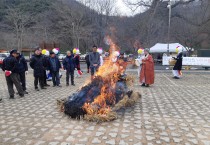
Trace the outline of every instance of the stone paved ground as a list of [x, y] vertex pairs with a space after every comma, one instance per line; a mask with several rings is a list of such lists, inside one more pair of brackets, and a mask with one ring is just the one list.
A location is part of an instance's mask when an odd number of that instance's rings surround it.
[[[99, 144], [142, 145], [140, 144], [147, 145], [158, 144], [162, 145], [171, 144], [173, 145], [178, 144], [192, 145], [190, 144], [210, 145], [210, 74], [188, 73], [184, 74], [183, 79], [177, 80], [172, 79], [170, 73], [156, 73], [155, 85], [149, 88], [142, 88], [136, 85], [135, 84], [134, 89], [142, 92], [143, 98], [133, 107], [127, 109], [119, 114], [119, 119], [109, 122], [98, 124], [91, 122], [72, 120], [60, 113], [57, 108], [56, 103], [56, 99], [65, 97], [69, 95], [79, 88], [79, 84], [83, 84], [87, 77], [85, 74], [82, 78], [77, 78], [75, 87], [69, 87], [55, 88], [51, 87], [46, 90], [35, 92], [33, 88], [33, 80], [31, 72], [27, 77], [28, 83], [28, 91], [31, 93], [24, 98], [17, 98], [9, 101], [4, 77], [1, 71], [0, 78], [0, 94], [3, 98], [3, 102], [0, 105], [0, 145], [26, 145], [31, 144], [42, 145], [55, 145], [59, 144], [63, 145], [78, 144]], [[62, 79], [62, 84], [64, 84], [64, 79]]]

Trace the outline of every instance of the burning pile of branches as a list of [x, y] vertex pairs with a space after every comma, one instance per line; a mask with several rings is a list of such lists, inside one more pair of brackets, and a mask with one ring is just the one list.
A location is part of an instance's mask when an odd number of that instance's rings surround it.
[[[136, 101], [141, 97], [140, 93], [129, 90], [128, 86], [132, 84], [134, 80], [132, 76], [125, 75], [125, 64], [122, 68], [122, 63], [127, 63], [122, 61], [119, 64], [115, 58], [118, 58], [112, 53], [109, 60], [104, 63], [104, 65], [100, 67], [94, 79], [89, 83], [84, 86], [75, 93], [70, 96], [66, 99], [62, 100], [58, 100], [58, 104], [61, 111], [68, 115], [72, 118], [78, 119], [82, 118], [89, 121], [97, 121], [95, 122], [104, 121], [110, 121], [116, 119], [117, 115], [116, 111], [123, 107], [128, 107], [133, 106]], [[112, 61], [114, 57], [116, 61]]]

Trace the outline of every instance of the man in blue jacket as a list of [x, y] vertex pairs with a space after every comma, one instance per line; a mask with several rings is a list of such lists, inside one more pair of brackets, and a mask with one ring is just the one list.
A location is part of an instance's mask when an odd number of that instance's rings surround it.
[[70, 52], [72, 51], [67, 51], [67, 55], [63, 61], [63, 67], [65, 71], [66, 69], [66, 86], [69, 86], [69, 74], [71, 77], [71, 85], [75, 86], [74, 81], [74, 71], [76, 67], [75, 61], [74, 59], [74, 55]]
[[28, 92], [26, 90], [26, 75], [28, 72], [28, 68], [26, 60], [22, 54], [21, 55], [19, 51], [17, 54], [18, 54], [17, 58], [18, 64], [17, 69], [19, 74], [20, 80], [22, 87], [22, 88], [24, 92], [24, 94], [28, 94]]
[[14, 99], [14, 93], [15, 93], [13, 88], [13, 84], [14, 84], [17, 90], [20, 97], [24, 97], [24, 92], [21, 85], [19, 80], [19, 76], [17, 68], [18, 66], [18, 62], [16, 58], [17, 58], [17, 50], [13, 50], [10, 52], [10, 56], [4, 59], [3, 62], [2, 69], [5, 73], [6, 80], [8, 88], [9, 96], [10, 94], [10, 99]]
[[50, 52], [49, 65], [49, 69], [52, 76], [53, 86], [54, 87], [56, 86], [61, 87], [60, 82], [59, 71], [61, 67], [61, 65], [59, 59], [58, 59], [53, 51]]

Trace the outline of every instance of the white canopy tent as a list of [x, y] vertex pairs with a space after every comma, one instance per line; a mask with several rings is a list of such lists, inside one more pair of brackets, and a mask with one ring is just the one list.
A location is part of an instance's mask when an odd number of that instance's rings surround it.
[[[155, 44], [153, 47], [150, 48], [150, 53], [167, 53], [168, 44], [160, 43]], [[170, 43], [169, 46], [169, 52], [175, 53], [176, 52], [176, 48], [178, 48], [179, 51], [187, 51], [185, 47], [178, 43]]]

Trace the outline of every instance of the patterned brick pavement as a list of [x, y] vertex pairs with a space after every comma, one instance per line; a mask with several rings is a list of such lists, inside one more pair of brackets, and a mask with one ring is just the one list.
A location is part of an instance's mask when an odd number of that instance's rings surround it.
[[80, 121], [71, 119], [59, 112], [56, 105], [56, 99], [65, 97], [69, 95], [79, 88], [79, 85], [83, 84], [89, 75], [85, 75], [81, 78], [76, 78], [76, 86], [72, 87], [73, 86], [65, 87], [64, 77], [62, 80], [63, 88], [56, 88], [50, 87], [46, 90], [43, 90], [38, 92], [34, 91], [32, 74], [31, 73], [27, 76], [28, 84], [28, 91], [31, 93], [23, 98], [18, 98], [17, 95], [15, 100], [9, 100], [4, 76], [0, 71], [0, 95], [3, 99], [3, 101], [0, 105], [0, 145], [26, 145], [30, 144], [41, 145], [49, 145], [100, 144], [141, 145], [153, 145], [157, 144], [164, 145], [169, 144], [173, 145], [178, 144], [191, 145], [195, 144], [204, 145], [210, 145], [210, 74], [186, 73], [183, 78], [179, 80], [175, 80], [171, 78], [171, 74], [167, 73], [156, 73], [155, 85], [149, 88], [142, 88], [137, 85], [134, 85], [134, 89], [140, 91], [143, 95], [142, 100], [138, 102], [135, 106], [119, 113], [119, 118], [115, 121], [98, 124], [81, 120]]

